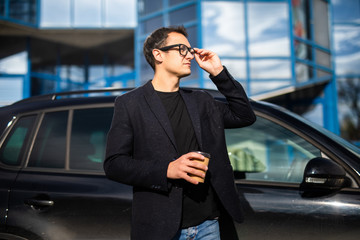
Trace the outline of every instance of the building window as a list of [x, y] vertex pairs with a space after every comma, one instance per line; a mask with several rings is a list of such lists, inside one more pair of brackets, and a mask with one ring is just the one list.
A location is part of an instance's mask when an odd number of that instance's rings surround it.
[[9, 17], [13, 19], [19, 20], [24, 22], [32, 24], [36, 24], [36, 17], [37, 1], [35, 0], [11, 0], [13, 1], [9, 1]]
[[101, 18], [101, 0], [94, 0], [90, 1], [84, 0], [75, 0], [74, 3], [74, 26], [79, 27], [100, 27], [102, 19]]
[[244, 14], [244, 4], [241, 2], [233, 2], [221, 1], [214, 2], [210, 1], [202, 3], [203, 47], [207, 49], [210, 49], [221, 56], [227, 56], [236, 57], [245, 56], [245, 37]]
[[71, 7], [70, 0], [55, 1], [47, 0], [42, 0], [41, 3], [41, 19], [40, 26], [43, 27], [70, 27], [72, 23], [71, 22]]
[[332, 1], [334, 6], [333, 19], [335, 23], [355, 22], [359, 22], [360, 18], [360, 1], [356, 0], [348, 0], [344, 1]]
[[139, 26], [141, 34], [149, 34], [156, 29], [162, 27], [163, 25], [163, 16], [161, 15], [149, 19], [147, 20], [142, 21], [144, 22], [139, 23]]
[[336, 71], [337, 75], [354, 74], [360, 75], [360, 47], [359, 43], [360, 35], [360, 26], [352, 25], [338, 25], [334, 27], [334, 36], [335, 44], [336, 60], [335, 58], [336, 66]]
[[129, 0], [125, 1], [121, 0], [94, 0], [90, 1], [84, 0], [64, 0], [60, 1], [54, 0], [40, 0], [41, 8], [41, 19], [40, 26], [43, 28], [60, 27], [67, 28], [71, 27], [84, 28], [119, 28], [126, 27], [131, 28], [136, 26], [136, 0]]
[[340, 124], [340, 132], [342, 137], [360, 146], [360, 73], [360, 47], [358, 43], [360, 38], [360, 2], [357, 0], [350, 0], [346, 1], [333, 1], [333, 22], [335, 54], [335, 61], [337, 80], [338, 102], [338, 113]]
[[308, 1], [302, 0], [292, 0], [292, 13], [293, 17], [292, 21], [293, 27], [293, 34], [297, 37], [305, 39], [309, 39], [308, 34], [309, 33], [308, 26], [308, 22], [309, 16], [308, 9], [307, 5]]
[[287, 3], [281, 2], [264, 3], [266, 2], [253, 3], [249, 2], [248, 6], [249, 26], [248, 25], [249, 33], [249, 50], [250, 56], [290, 56], [289, 33], [289, 26], [288, 7]]
[[251, 72], [250, 70], [251, 78], [254, 79], [270, 79], [268, 78], [274, 79], [278, 78], [283, 79], [289, 79], [291, 78], [290, 65], [290, 61], [286, 60], [270, 59], [272, 60], [254, 60], [250, 61], [250, 66]]

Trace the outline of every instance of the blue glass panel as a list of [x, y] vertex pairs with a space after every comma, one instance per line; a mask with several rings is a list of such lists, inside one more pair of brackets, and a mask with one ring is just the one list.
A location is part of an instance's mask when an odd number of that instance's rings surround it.
[[226, 66], [229, 71], [236, 80], [245, 79], [246, 79], [247, 74], [246, 73], [246, 64], [245, 60], [229, 59], [224, 59], [223, 61], [222, 59], [222, 64]]
[[298, 83], [300, 83], [308, 81], [312, 78], [313, 74], [313, 70], [312, 67], [309, 66], [301, 63], [296, 63], [295, 67], [296, 81]]
[[277, 2], [257, 2], [248, 4], [249, 28], [249, 48], [251, 56], [290, 56], [289, 26], [288, 7], [287, 3]]
[[334, 21], [337, 22], [355, 21], [358, 22], [360, 21], [360, 1], [358, 0], [343, 0], [341, 1], [332, 1], [333, 5], [333, 11]]
[[124, 1], [120, 0], [105, 0], [105, 26], [108, 27], [135, 27], [137, 23], [135, 22], [137, 21], [136, 16], [136, 0], [128, 0]]
[[188, 36], [188, 40], [192, 47], [196, 47], [198, 46], [197, 42], [198, 43], [197, 35], [198, 31], [197, 33], [197, 27], [189, 27], [185, 30], [187, 30]]
[[341, 78], [337, 79], [338, 101], [338, 113], [341, 129], [341, 137], [353, 141], [360, 141], [360, 131], [359, 127], [360, 125], [359, 108], [358, 104], [356, 108], [356, 99], [358, 100], [360, 84], [359, 78], [345, 77], [347, 78]]
[[196, 5], [192, 5], [187, 7], [186, 7], [169, 13], [170, 25], [179, 25], [196, 19]]
[[291, 77], [290, 61], [286, 60], [271, 59], [269, 60], [254, 60], [250, 61], [250, 77], [253, 79], [268, 79], [272, 78], [277, 79], [290, 79]]
[[291, 81], [285, 81], [281, 80], [281, 81], [272, 80], [270, 81], [251, 81], [250, 84], [250, 93], [251, 95], [262, 94], [269, 92], [273, 92], [275, 90], [279, 90], [279, 89], [287, 87], [291, 85]]
[[315, 123], [321, 126], [324, 126], [323, 119], [324, 110], [323, 109], [323, 105], [319, 103], [319, 104], [312, 105], [310, 106], [306, 106], [307, 112], [306, 112], [301, 116], [303, 117], [314, 123]]
[[0, 59], [0, 73], [11, 74], [26, 74], [27, 72], [27, 52], [24, 51], [4, 58]]
[[334, 26], [334, 37], [336, 57], [335, 59], [336, 63], [336, 72], [339, 76], [339, 74], [360, 74], [360, 47], [359, 43], [360, 35], [360, 26]]
[[0, 77], [0, 106], [7, 105], [19, 100], [22, 99], [23, 91], [22, 93], [23, 85], [23, 78], [21, 77]]
[[203, 38], [203, 44], [204, 48], [210, 49], [218, 54], [222, 56], [245, 56], [245, 45], [244, 10], [243, 3], [239, 2], [202, 2], [202, 16]]
[[140, 64], [141, 80], [140, 78], [141, 83], [144, 83], [153, 78], [154, 72], [153, 70], [146, 60], [143, 54], [141, 54], [140, 59]]
[[294, 41], [295, 52], [295, 56], [298, 58], [306, 60], [310, 60], [312, 59], [311, 55], [312, 56], [311, 46], [308, 45], [299, 41]]
[[101, 14], [101, 0], [94, 0], [90, 1], [84, 0], [74, 0], [74, 26], [81, 27], [100, 27], [102, 23]]
[[9, 5], [10, 9], [9, 10], [10, 18], [11, 18], [23, 21], [28, 23], [35, 24], [36, 22], [36, 11], [37, 7], [36, 2], [35, 0], [25, 0], [27, 1], [21, 0], [11, 0], [10, 2], [9, 0]]
[[71, 13], [70, 0], [55, 1], [53, 0], [42, 0], [41, 3], [41, 19], [40, 26], [43, 27], [70, 27], [71, 25]]
[[157, 29], [163, 26], [163, 16], [161, 15], [147, 20], [139, 24], [141, 34], [148, 34]]

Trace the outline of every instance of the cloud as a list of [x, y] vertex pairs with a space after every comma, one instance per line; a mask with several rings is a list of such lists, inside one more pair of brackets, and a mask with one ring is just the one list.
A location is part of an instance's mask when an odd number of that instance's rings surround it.
[[264, 78], [287, 79], [291, 79], [290, 62], [286, 60], [256, 60], [258, 61], [253, 61], [250, 63], [251, 71], [251, 78], [258, 79]]
[[269, 39], [271, 40], [264, 39], [263, 41], [259, 42], [250, 43], [250, 54], [253, 56], [289, 56], [290, 54], [289, 38], [285, 37], [281, 38], [275, 39]]
[[360, 41], [357, 40], [360, 39], [360, 28], [356, 27], [346, 26], [336, 26], [334, 29], [334, 43], [335, 51], [341, 53], [341, 51], [353, 51], [353, 47], [359, 47], [360, 49]]
[[220, 37], [226, 40], [234, 42], [244, 41], [244, 24], [243, 22], [244, 18], [243, 14], [244, 10], [243, 8], [243, 4], [238, 2], [203, 2], [202, 6], [203, 10], [203, 17], [202, 22], [205, 28], [213, 27], [215, 30], [216, 37]]
[[342, 56], [338, 56], [335, 58], [336, 68], [336, 74], [360, 74], [360, 68], [359, 70], [360, 62], [360, 52], [356, 52], [354, 53]]
[[[240, 2], [205, 2], [202, 4], [203, 12], [203, 23], [205, 35], [204, 42], [205, 47], [213, 49], [219, 54], [233, 56], [243, 56], [245, 53], [245, 37], [244, 14], [244, 5]], [[250, 50], [252, 55], [259, 56], [267, 56], [272, 55], [281, 56], [285, 56], [289, 55], [289, 49], [288, 30], [287, 21], [288, 23], [287, 6], [285, 3], [249, 3], [249, 16], [249, 28]]]
[[248, 14], [249, 18], [249, 36], [251, 40], [262, 41], [263, 37], [267, 37], [266, 32], [269, 32], [269, 30], [274, 33], [275, 31], [283, 34], [281, 35], [287, 34], [287, 30], [283, 27], [287, 25], [288, 17], [287, 12], [287, 7], [286, 3], [254, 3], [249, 5], [249, 10]]
[[6, 58], [0, 60], [0, 71], [1, 73], [14, 74], [25, 74], [27, 71], [27, 60], [26, 62], [27, 57], [27, 53], [25, 52], [20, 52], [20, 53], [12, 55]]

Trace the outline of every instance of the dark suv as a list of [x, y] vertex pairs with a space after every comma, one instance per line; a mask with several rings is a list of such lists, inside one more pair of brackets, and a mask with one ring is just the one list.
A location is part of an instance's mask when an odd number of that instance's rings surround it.
[[[47, 95], [30, 98], [0, 109], [0, 194], [0, 239], [129, 239], [132, 195], [131, 187], [108, 180], [104, 174], [102, 166], [105, 151], [106, 137], [112, 118], [115, 95], [95, 96], [97, 91], [91, 92], [78, 92]], [[360, 235], [360, 150], [327, 131], [277, 106], [261, 102], [251, 101], [257, 116], [256, 124], [246, 128], [226, 130], [228, 150], [242, 204], [245, 212], [245, 223], [236, 225], [240, 239], [358, 239]], [[220, 101], [226, 101], [217, 91], [208, 91]]]

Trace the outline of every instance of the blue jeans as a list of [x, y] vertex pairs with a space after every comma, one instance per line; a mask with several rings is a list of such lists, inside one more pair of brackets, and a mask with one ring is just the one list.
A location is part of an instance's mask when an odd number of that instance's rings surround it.
[[219, 225], [217, 220], [207, 220], [201, 224], [196, 226], [183, 229], [179, 230], [175, 237], [174, 236], [173, 240], [220, 240], [220, 236]]

